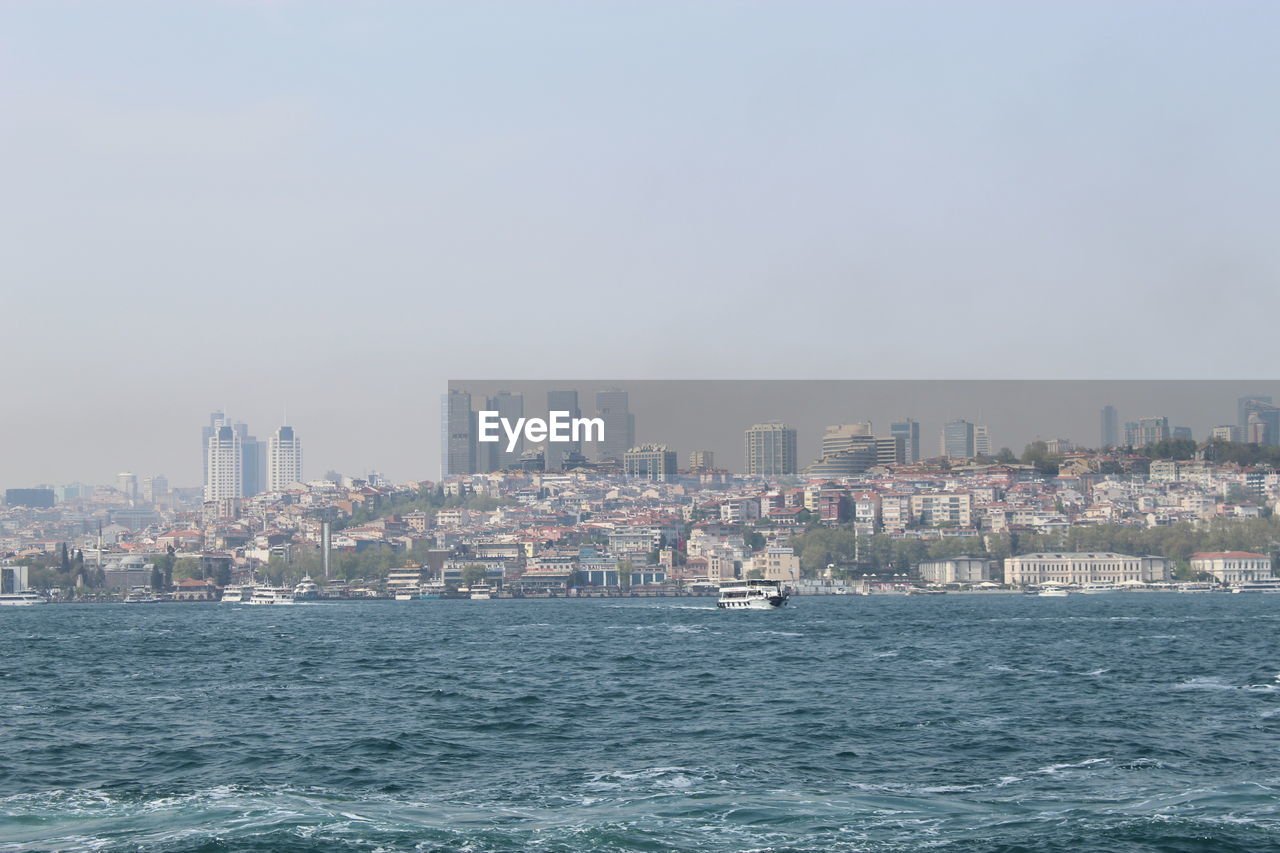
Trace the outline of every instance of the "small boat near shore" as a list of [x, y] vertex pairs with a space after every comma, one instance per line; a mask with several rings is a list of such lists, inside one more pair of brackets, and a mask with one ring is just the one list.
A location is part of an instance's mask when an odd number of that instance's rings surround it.
[[29, 591], [9, 593], [0, 594], [0, 606], [31, 606], [44, 604], [48, 603], [47, 599], [37, 593]]

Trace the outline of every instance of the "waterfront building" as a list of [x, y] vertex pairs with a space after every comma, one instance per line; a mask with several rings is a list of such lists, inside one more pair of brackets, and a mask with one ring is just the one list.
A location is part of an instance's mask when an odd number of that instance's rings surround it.
[[1010, 557], [1005, 560], [1005, 582], [1015, 586], [1039, 585], [1048, 583], [1066, 585], [1081, 585], [1093, 583], [1163, 582], [1171, 577], [1171, 561], [1162, 557], [1141, 557], [1108, 552], [1063, 552], [1059, 553], [1033, 553]]
[[917, 575], [926, 582], [941, 584], [975, 584], [993, 580], [992, 569], [992, 561], [988, 559], [963, 556], [922, 562], [917, 567]]
[[1223, 551], [1221, 552], [1199, 552], [1192, 554], [1190, 561], [1191, 570], [1196, 574], [1207, 573], [1213, 575], [1221, 584], [1236, 584], [1252, 582], [1264, 578], [1272, 577], [1272, 560], [1268, 555], [1241, 551]]
[[752, 425], [745, 432], [747, 475], [751, 477], [774, 477], [795, 475], [797, 469], [796, 430], [779, 421]]
[[268, 463], [267, 492], [281, 492], [294, 483], [302, 483], [302, 449], [300, 440], [291, 426], [286, 425], [280, 427], [268, 441], [267, 465]]

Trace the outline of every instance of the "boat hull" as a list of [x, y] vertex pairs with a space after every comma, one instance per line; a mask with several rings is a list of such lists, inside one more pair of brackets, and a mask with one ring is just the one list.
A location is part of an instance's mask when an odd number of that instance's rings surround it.
[[776, 610], [784, 606], [787, 600], [786, 596], [774, 596], [766, 598], [759, 598], [723, 600], [717, 602], [717, 607], [721, 609], [728, 609], [739, 610], [743, 609], [760, 610]]

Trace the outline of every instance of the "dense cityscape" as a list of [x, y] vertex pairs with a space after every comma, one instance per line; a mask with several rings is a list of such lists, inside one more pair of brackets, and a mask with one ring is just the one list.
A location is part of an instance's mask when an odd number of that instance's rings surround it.
[[[924, 450], [919, 423], [907, 417], [878, 432], [869, 421], [831, 425], [821, 434], [818, 459], [797, 459], [797, 430], [780, 421], [743, 426], [744, 471], [717, 468], [714, 451], [635, 442], [635, 419], [624, 391], [600, 391], [595, 401], [605, 441], [485, 442], [476, 426], [480, 410], [523, 419], [523, 395], [505, 392], [479, 401], [455, 389], [442, 398], [441, 478], [392, 484], [379, 474], [305, 476], [302, 433], [284, 424], [263, 441], [219, 411], [201, 428], [202, 487], [172, 487], [164, 476], [123, 472], [114, 484], [8, 488], [0, 521], [4, 594], [35, 591], [54, 600], [218, 600], [228, 587], [257, 583], [293, 585], [313, 579], [316, 596], [381, 597], [433, 588], [450, 598], [481, 587], [496, 597], [709, 594], [729, 579], [770, 579], [800, 594], [1107, 587], [1141, 589], [1265, 586], [1280, 537], [1273, 513], [1280, 499], [1280, 410], [1268, 396], [1241, 397], [1234, 419], [1199, 437], [1161, 416], [1122, 422], [1114, 405], [1101, 408], [1096, 447], [1079, 446], [1066, 438], [1034, 441], [1018, 452], [994, 445], [988, 427], [957, 418], [944, 424], [935, 454]], [[546, 409], [581, 416], [577, 391], [552, 391]]]

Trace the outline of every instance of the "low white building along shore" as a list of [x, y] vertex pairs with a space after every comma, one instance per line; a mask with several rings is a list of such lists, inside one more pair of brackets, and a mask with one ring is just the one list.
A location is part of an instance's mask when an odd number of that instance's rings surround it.
[[1155, 556], [1143, 557], [1106, 552], [1063, 552], [1059, 553], [1033, 553], [1010, 557], [1005, 560], [1005, 579], [1007, 584], [1015, 586], [1030, 586], [1046, 584], [1081, 585], [1092, 583], [1147, 583], [1168, 581], [1172, 574], [1171, 559]]
[[1190, 566], [1193, 572], [1211, 574], [1221, 583], [1230, 585], [1253, 582], [1273, 575], [1271, 558], [1263, 554], [1238, 551], [1224, 551], [1222, 552], [1198, 552], [1191, 555]]
[[937, 584], [975, 584], [992, 581], [992, 561], [987, 559], [964, 556], [921, 562], [917, 567], [918, 577], [927, 582]]

